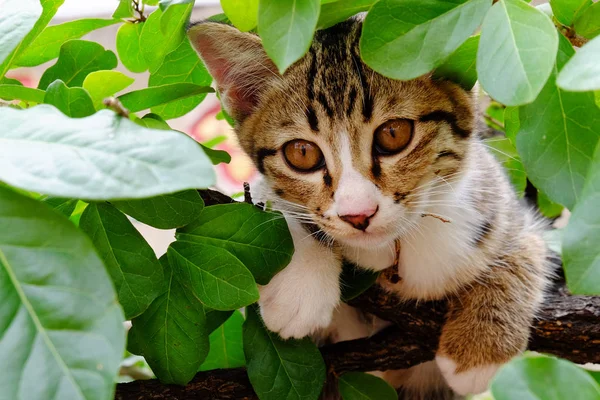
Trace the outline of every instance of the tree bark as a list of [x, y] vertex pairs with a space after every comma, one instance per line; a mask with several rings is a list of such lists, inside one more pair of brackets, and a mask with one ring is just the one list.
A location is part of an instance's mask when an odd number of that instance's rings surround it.
[[[398, 297], [385, 291], [378, 286], [373, 286], [353, 300], [349, 304], [395, 324], [369, 338], [360, 339], [323, 346], [321, 351], [330, 372], [336, 375], [350, 371], [369, 371], [407, 368], [433, 359], [446, 312], [446, 305], [444, 301], [420, 302], [400, 301]], [[529, 346], [530, 350], [551, 354], [579, 363], [600, 363], [600, 297], [570, 295], [561, 276], [549, 292], [542, 309], [532, 328]], [[200, 372], [186, 387], [162, 384], [156, 380], [138, 381], [130, 383], [118, 384], [115, 399], [120, 400], [134, 400], [241, 399], [257, 399], [243, 367], [237, 369]], [[206, 205], [231, 202], [230, 198], [214, 191], [200, 191]]]

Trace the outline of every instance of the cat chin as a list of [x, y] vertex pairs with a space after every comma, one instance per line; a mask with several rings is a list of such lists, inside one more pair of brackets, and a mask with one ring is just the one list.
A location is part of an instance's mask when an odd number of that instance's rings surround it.
[[341, 236], [335, 237], [336, 240], [344, 245], [355, 248], [372, 249], [388, 247], [390, 243], [394, 241], [396, 238], [387, 233], [377, 233], [361, 232], [353, 235]]

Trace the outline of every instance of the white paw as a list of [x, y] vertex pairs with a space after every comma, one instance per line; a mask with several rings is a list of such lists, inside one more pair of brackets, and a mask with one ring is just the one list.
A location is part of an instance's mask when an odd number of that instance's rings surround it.
[[487, 390], [492, 379], [500, 366], [500, 364], [491, 364], [473, 368], [466, 371], [456, 373], [456, 363], [448, 357], [437, 355], [436, 362], [448, 384], [454, 391], [460, 395], [474, 394], [478, 394]]
[[259, 303], [261, 315], [266, 326], [270, 330], [278, 333], [283, 339], [294, 338], [299, 339], [326, 328], [330, 325], [334, 309], [338, 303], [339, 295], [339, 288], [329, 289], [335, 293], [318, 292], [306, 287], [284, 287], [274, 282], [260, 289], [260, 298]]

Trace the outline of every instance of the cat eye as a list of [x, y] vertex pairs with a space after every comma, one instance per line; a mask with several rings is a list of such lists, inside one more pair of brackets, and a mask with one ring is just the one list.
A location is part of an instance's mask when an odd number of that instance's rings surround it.
[[396, 154], [408, 146], [413, 134], [413, 121], [405, 119], [396, 119], [385, 122], [375, 130], [374, 137], [374, 151], [379, 154], [386, 155]]
[[323, 153], [317, 145], [311, 142], [303, 140], [293, 140], [283, 145], [283, 153], [287, 162], [292, 168], [302, 172], [309, 172], [317, 170], [321, 168], [325, 165]]

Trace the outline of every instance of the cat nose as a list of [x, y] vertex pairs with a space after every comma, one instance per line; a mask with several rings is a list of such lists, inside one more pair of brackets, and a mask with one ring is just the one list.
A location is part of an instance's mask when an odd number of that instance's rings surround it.
[[354, 215], [342, 215], [338, 217], [346, 222], [350, 224], [355, 228], [360, 230], [365, 231], [369, 225], [371, 218], [378, 212], [378, 207], [373, 211], [366, 211], [366, 212]]

